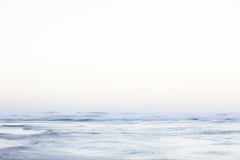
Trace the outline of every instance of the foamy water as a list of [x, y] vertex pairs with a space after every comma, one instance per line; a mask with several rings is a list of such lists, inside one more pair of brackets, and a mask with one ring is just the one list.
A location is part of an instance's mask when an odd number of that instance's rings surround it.
[[50, 113], [17, 115], [1, 115], [0, 122], [0, 160], [96, 160], [100, 159], [111, 160], [239, 160], [240, 154], [240, 114], [158, 114], [148, 114], [126, 113], [119, 114], [101, 113], [80, 113], [70, 114]]

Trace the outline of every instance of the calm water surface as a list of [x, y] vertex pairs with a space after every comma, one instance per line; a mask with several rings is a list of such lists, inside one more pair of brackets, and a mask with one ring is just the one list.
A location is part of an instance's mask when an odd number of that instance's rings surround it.
[[17, 115], [1, 115], [0, 120], [0, 160], [99, 160], [188, 160], [239, 160], [240, 156], [240, 114], [229, 114], [225, 113], [211, 114], [151, 114], [125, 113], [117, 114], [92, 112], [90, 113], [60, 114], [61, 113], [49, 113]]

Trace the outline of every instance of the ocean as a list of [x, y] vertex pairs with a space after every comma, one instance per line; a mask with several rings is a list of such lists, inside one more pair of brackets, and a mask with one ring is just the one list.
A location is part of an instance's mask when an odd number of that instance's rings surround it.
[[0, 119], [0, 160], [240, 160], [240, 114], [234, 113], [213, 113], [203, 114], [185, 113], [187, 114], [173, 113], [164, 114], [162, 113], [113, 113], [95, 112], [67, 114], [51, 112], [46, 113], [24, 114], [1, 114]]

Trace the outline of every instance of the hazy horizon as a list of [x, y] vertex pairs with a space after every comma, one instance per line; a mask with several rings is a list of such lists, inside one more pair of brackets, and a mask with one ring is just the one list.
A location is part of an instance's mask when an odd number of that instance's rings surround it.
[[165, 1], [149, 0], [124, 0], [120, 1], [108, 0], [99, 1], [93, 0], [86, 1], [68, 0], [46, 0], [39, 1], [21, 0], [0, 1], [0, 112], [12, 113], [19, 112], [68, 111], [85, 112], [92, 111], [115, 112], [240, 112], [240, 46], [240, 2], [235, 0], [208, 0], [196, 1], [184, 0], [180, 1], [174, 0]]

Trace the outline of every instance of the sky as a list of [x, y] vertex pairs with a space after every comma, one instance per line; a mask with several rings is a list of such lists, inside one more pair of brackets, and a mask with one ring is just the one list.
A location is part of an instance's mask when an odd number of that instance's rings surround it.
[[41, 111], [78, 111], [83, 112], [87, 111], [124, 112], [194, 112], [240, 112], [240, 2], [235, 0], [130, 0], [36, 0], [0, 0], [0, 112]]

